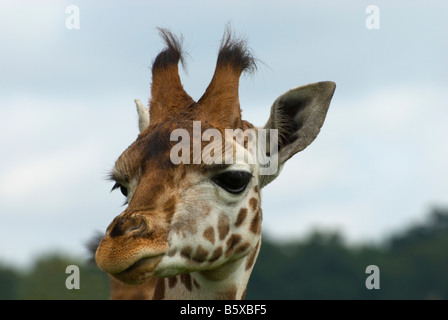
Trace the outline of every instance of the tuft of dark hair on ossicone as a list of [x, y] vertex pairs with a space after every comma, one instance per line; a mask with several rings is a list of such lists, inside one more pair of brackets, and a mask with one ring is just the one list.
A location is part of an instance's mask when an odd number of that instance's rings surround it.
[[182, 36], [179, 38], [170, 31], [166, 29], [162, 28], [158, 28], [160, 35], [165, 42], [166, 48], [159, 53], [155, 59], [152, 66], [152, 70], [159, 69], [163, 69], [174, 64], [176, 65], [180, 62], [184, 67], [184, 54], [182, 48], [182, 44], [183, 40]]
[[246, 39], [242, 38], [238, 38], [234, 36], [230, 26], [227, 26], [221, 44], [218, 56], [217, 63], [218, 66], [222, 66], [229, 65], [240, 72], [246, 72], [253, 73], [257, 68], [255, 60], [250, 49], [248, 48]]

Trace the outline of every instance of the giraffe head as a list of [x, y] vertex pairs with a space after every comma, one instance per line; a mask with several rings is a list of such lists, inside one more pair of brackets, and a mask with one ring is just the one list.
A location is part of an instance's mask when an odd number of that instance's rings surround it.
[[[245, 287], [260, 247], [262, 214], [260, 190], [277, 176], [286, 160], [309, 145], [316, 137], [324, 121], [335, 87], [334, 82], [321, 82], [293, 89], [280, 96], [273, 104], [270, 116], [264, 128], [263, 139], [254, 126], [242, 119], [238, 96], [239, 77], [242, 73], [255, 68], [254, 60], [244, 41], [234, 39], [228, 30], [221, 44], [214, 75], [203, 96], [196, 102], [184, 91], [178, 73], [178, 63], [183, 60], [180, 41], [168, 31], [160, 30], [167, 46], [153, 62], [150, 110], [137, 101], [140, 133], [135, 141], [120, 155], [110, 175], [127, 200], [128, 207], [110, 223], [96, 251], [96, 261], [100, 268], [119, 280], [131, 284], [142, 283], [154, 277], [171, 279], [165, 284], [162, 280], [159, 287], [175, 287], [177, 282], [182, 282], [187, 291], [195, 289], [207, 290], [201, 281], [216, 281], [232, 279]], [[266, 175], [266, 159], [274, 159], [277, 166]], [[242, 290], [233, 289], [233, 297], [242, 297]], [[264, 148], [260, 142], [252, 145], [251, 141], [267, 141]]]

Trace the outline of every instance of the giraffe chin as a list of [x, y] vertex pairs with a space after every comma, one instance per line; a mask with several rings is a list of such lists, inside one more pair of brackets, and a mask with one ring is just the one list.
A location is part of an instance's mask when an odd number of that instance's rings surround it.
[[148, 278], [152, 277], [156, 268], [162, 259], [163, 258], [163, 254], [155, 256], [149, 257], [144, 257], [131, 265], [126, 269], [120, 272], [110, 274], [115, 278], [124, 283], [134, 285], [145, 283]]

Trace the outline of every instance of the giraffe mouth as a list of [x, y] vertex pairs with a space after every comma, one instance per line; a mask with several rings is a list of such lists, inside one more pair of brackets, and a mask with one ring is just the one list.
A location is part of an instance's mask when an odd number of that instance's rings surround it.
[[159, 255], [147, 257], [143, 257], [135, 262], [123, 271], [116, 273], [111, 273], [112, 276], [119, 280], [128, 284], [140, 284], [144, 282], [149, 278], [153, 276], [154, 271], [162, 259], [164, 255], [160, 253]]

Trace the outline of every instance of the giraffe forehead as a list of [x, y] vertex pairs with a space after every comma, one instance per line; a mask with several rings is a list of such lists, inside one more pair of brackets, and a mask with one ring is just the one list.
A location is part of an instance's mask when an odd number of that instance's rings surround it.
[[165, 170], [174, 168], [174, 164], [170, 160], [170, 151], [174, 144], [170, 139], [171, 132], [175, 129], [172, 122], [149, 127], [143, 132], [137, 138], [118, 158], [112, 171], [112, 176], [117, 180], [125, 183], [138, 176], [143, 176], [145, 171], [159, 169]]
[[[173, 155], [172, 150], [179, 142], [186, 143], [182, 139], [172, 134], [178, 130], [182, 130], [188, 137], [187, 143], [190, 156], [189, 167], [203, 171], [214, 171], [228, 167], [227, 160], [227, 154], [230, 145], [232, 156], [242, 154], [237, 150], [245, 150], [247, 147], [247, 142], [252, 133], [247, 134], [247, 126], [243, 126], [244, 132], [241, 136], [242, 129], [238, 129], [237, 133], [233, 135], [226, 129], [216, 127], [207, 121], [203, 121], [171, 119], [171, 120], [151, 126], [141, 133], [133, 144], [130, 145], [120, 156], [116, 162], [111, 175], [119, 181], [126, 182], [139, 175], [143, 175], [146, 170], [152, 170], [156, 167], [165, 170], [175, 169], [178, 165], [173, 159]], [[218, 150], [217, 145], [222, 143], [222, 161], [210, 163], [211, 150]], [[211, 139], [210, 132], [215, 132]], [[238, 162], [235, 158], [233, 162]], [[199, 161], [196, 159], [199, 155]], [[251, 163], [255, 161], [250, 159]]]

